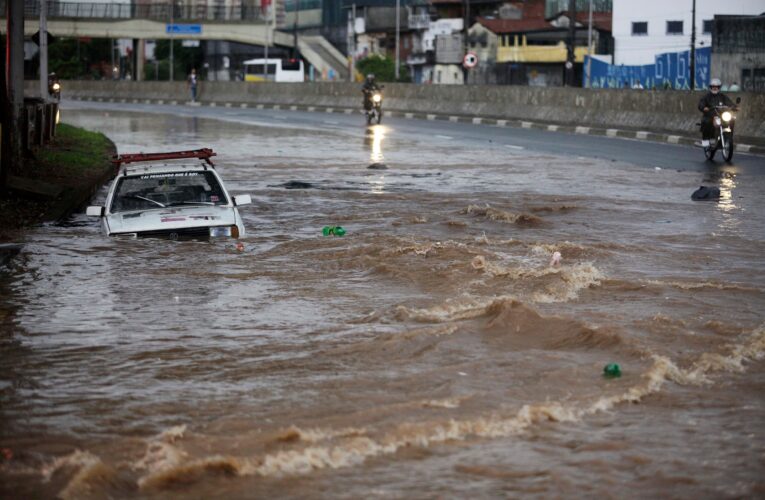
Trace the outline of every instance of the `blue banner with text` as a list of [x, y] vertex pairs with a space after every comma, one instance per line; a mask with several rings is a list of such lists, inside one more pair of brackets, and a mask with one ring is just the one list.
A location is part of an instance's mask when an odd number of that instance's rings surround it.
[[[592, 58], [591, 77], [591, 88], [603, 88], [690, 89], [690, 50], [686, 51], [656, 54], [654, 64], [633, 66], [614, 65]], [[695, 85], [696, 89], [702, 89], [707, 87], [710, 79], [711, 53], [711, 47], [696, 48]], [[587, 68], [589, 56], [585, 56], [584, 68]]]

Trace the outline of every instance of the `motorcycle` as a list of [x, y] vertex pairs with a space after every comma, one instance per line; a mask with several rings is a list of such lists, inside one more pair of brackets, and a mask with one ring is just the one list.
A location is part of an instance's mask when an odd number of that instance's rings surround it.
[[[732, 159], [734, 151], [734, 145], [733, 134], [736, 116], [735, 115], [736, 108], [727, 106], [715, 106], [712, 119], [715, 130], [715, 137], [709, 141], [709, 145], [703, 148], [707, 160], [713, 160], [718, 149], [722, 149], [722, 154], [725, 161], [730, 162]], [[742, 101], [740, 97], [736, 99], [736, 105]]]
[[369, 125], [373, 123], [373, 121], [380, 125], [382, 114], [381, 108], [382, 100], [382, 95], [380, 91], [369, 91], [366, 93], [371, 94], [370, 100], [371, 102], [368, 109], [365, 109], [365, 113], [367, 124]]

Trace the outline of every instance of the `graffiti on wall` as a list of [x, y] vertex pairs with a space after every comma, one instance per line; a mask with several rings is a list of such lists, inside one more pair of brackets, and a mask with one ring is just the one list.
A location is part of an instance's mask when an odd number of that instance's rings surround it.
[[[591, 88], [632, 88], [636, 87], [650, 89], [655, 88], [690, 89], [690, 50], [686, 51], [656, 54], [654, 64], [633, 66], [613, 65], [593, 58], [591, 64]], [[706, 88], [710, 79], [711, 53], [711, 47], [696, 49], [695, 84], [696, 89]], [[588, 67], [589, 56], [585, 56], [584, 68]]]

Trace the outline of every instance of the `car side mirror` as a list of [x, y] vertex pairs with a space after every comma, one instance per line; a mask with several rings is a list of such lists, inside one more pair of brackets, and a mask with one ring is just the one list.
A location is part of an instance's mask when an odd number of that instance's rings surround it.
[[737, 97], [736, 100], [736, 104], [739, 104], [741, 101], [741, 97]]
[[105, 207], [101, 206], [88, 206], [86, 210], [86, 216], [104, 217]]
[[235, 206], [239, 206], [251, 204], [252, 203], [251, 196], [249, 195], [239, 195], [233, 197], [234, 202]]

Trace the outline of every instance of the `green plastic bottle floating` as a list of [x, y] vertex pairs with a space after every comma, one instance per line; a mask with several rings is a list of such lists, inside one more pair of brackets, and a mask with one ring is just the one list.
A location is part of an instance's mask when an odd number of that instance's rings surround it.
[[322, 232], [324, 236], [343, 236], [346, 234], [346, 230], [340, 226], [323, 226]]
[[613, 363], [609, 363], [604, 367], [603, 371], [605, 377], [610, 378], [617, 378], [621, 376], [621, 370], [619, 364]]

